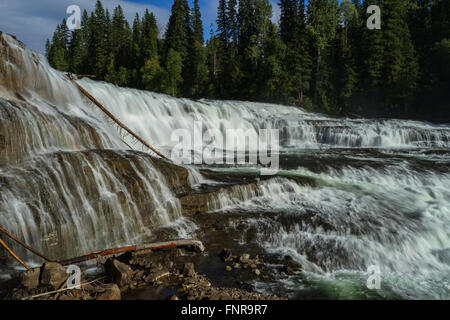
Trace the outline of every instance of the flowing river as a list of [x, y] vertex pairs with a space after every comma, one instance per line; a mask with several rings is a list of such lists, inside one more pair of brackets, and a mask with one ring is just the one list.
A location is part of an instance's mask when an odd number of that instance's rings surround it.
[[[243, 215], [247, 230], [256, 230], [253, 240], [264, 251], [291, 257], [303, 266], [303, 275], [285, 277], [272, 284], [254, 283], [258, 290], [275, 293], [282, 288], [293, 298], [359, 299], [363, 298], [450, 299], [450, 126], [403, 120], [335, 119], [290, 107], [260, 103], [229, 101], [192, 101], [149, 92], [117, 87], [106, 83], [83, 79], [77, 82], [141, 137], [169, 157], [174, 146], [173, 133], [181, 129], [190, 132], [200, 131], [239, 129], [259, 135], [261, 129], [280, 130], [279, 171], [273, 176], [262, 179], [252, 191], [242, 186], [239, 195], [225, 192], [208, 205], [209, 214], [220, 217], [232, 213]], [[141, 145], [120, 130], [83, 96], [64, 74], [51, 68], [45, 58], [30, 50], [8, 35], [0, 34], [0, 225], [29, 244], [54, 258], [68, 258], [91, 251], [152, 240], [155, 230], [162, 227], [172, 227], [179, 237], [195, 237], [197, 226], [184, 212], [178, 196], [200, 186], [216, 185], [221, 183], [202, 176], [201, 169], [207, 169], [218, 174], [253, 175], [261, 170], [256, 163], [244, 165], [191, 165], [186, 171], [174, 169], [148, 155]], [[369, 266], [378, 267], [382, 279], [380, 291], [366, 288]], [[31, 265], [40, 263], [27, 253], [13, 246]], [[246, 141], [237, 141], [238, 151], [245, 153]], [[244, 234], [238, 240], [244, 243], [246, 238]], [[199, 150], [193, 146], [194, 158]]]

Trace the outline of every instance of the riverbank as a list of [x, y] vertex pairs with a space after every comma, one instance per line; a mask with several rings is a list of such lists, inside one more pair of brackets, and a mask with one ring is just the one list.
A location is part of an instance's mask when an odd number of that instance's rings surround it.
[[[218, 256], [212, 256], [212, 251], [205, 254], [190, 252], [184, 249], [168, 249], [170, 250], [138, 251], [107, 259], [100, 263], [99, 267], [102, 271], [93, 275], [87, 275], [85, 268], [82, 272], [80, 289], [67, 290], [67, 280], [69, 276], [65, 267], [57, 263], [46, 263], [42, 267], [23, 272], [19, 276], [1, 284], [0, 289], [0, 299], [7, 300], [284, 300], [287, 296], [271, 296], [262, 294], [252, 289], [252, 282], [256, 280], [263, 281], [271, 281], [271, 272], [262, 258], [248, 254], [234, 256], [231, 250], [225, 248]], [[204, 262], [208, 259], [213, 260], [219, 260], [223, 263], [211, 263], [216, 268], [209, 268], [209, 276], [198, 272], [197, 268], [205, 270]], [[223, 282], [222, 273], [229, 273], [235, 280], [222, 287], [218, 285]]]

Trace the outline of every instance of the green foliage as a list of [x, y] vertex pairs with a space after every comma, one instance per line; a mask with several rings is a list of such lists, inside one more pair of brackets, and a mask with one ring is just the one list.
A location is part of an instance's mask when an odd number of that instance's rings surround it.
[[168, 53], [166, 65], [167, 65], [167, 84], [166, 93], [167, 93], [173, 96], [178, 96], [180, 92], [179, 87], [183, 80], [182, 75], [182, 70], [183, 66], [182, 59], [182, 55], [178, 52], [171, 48]]
[[55, 68], [62, 71], [68, 71], [69, 67], [69, 55], [67, 47], [69, 40], [69, 31], [66, 25], [66, 20], [64, 19], [61, 24], [57, 26], [56, 30], [53, 36], [52, 43], [50, 46], [49, 42], [46, 47], [48, 59], [51, 65]]
[[[449, 121], [450, 79], [450, 1], [444, 0], [296, 0], [280, 0], [280, 19], [278, 27], [272, 21], [272, 7], [269, 0], [218, 0], [217, 31], [211, 27], [210, 38], [204, 43], [203, 24], [198, 0], [193, 0], [191, 9], [187, 0], [174, 0], [163, 39], [159, 38], [159, 28], [154, 14], [147, 10], [141, 18], [136, 14], [131, 29], [120, 6], [115, 8], [111, 17], [98, 0], [93, 13], [83, 12], [81, 29], [69, 33], [65, 21], [58, 25], [51, 40], [46, 42], [46, 55], [51, 65], [57, 69], [80, 74], [93, 74], [99, 79], [120, 85], [194, 98], [244, 99], [301, 105], [308, 110], [340, 115], [355, 113], [367, 116], [419, 117]], [[380, 6], [382, 14], [382, 30], [370, 30], [366, 27], [367, 7], [374, 4]]]

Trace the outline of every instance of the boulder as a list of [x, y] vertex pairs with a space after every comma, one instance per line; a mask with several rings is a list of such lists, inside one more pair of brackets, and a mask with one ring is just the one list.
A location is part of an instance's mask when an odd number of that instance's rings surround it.
[[191, 276], [195, 275], [195, 268], [193, 263], [185, 263], [184, 266], [183, 270], [183, 274], [186, 276]]
[[58, 289], [68, 280], [69, 276], [65, 267], [58, 263], [54, 262], [47, 262], [42, 266], [41, 283], [43, 285], [48, 286], [54, 289]]
[[39, 285], [41, 270], [40, 268], [34, 268], [21, 273], [19, 277], [19, 280], [22, 285], [27, 289], [36, 289]]
[[118, 285], [116, 284], [107, 284], [102, 287], [106, 290], [103, 293], [97, 297], [97, 300], [106, 300], [110, 301], [115, 300], [121, 300], [121, 292]]
[[109, 278], [120, 287], [124, 287], [130, 283], [133, 275], [133, 271], [130, 266], [115, 259], [108, 259], [105, 264], [105, 271]]

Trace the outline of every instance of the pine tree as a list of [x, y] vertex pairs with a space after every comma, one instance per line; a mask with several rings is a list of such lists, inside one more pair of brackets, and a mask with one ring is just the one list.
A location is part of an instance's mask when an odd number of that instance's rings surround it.
[[239, 3], [238, 22], [239, 26], [239, 37], [238, 48], [239, 64], [231, 78], [233, 82], [235, 91], [233, 89], [232, 94], [240, 96], [243, 99], [251, 99], [256, 96], [257, 96], [259, 83], [256, 75], [258, 75], [258, 64], [260, 63], [261, 53], [259, 45], [258, 24], [256, 13], [256, 2], [252, 0], [241, 0]]
[[208, 79], [208, 69], [206, 63], [207, 57], [204, 45], [203, 30], [200, 8], [197, 0], [195, 0], [192, 15], [192, 31], [193, 29], [192, 37], [189, 48], [189, 64], [191, 68], [190, 72], [187, 78], [185, 78], [188, 96], [193, 97], [200, 97], [205, 90]]
[[312, 38], [312, 42], [314, 49], [314, 67], [312, 83], [313, 102], [327, 112], [332, 112], [335, 106], [333, 102], [328, 100], [327, 92], [335, 91], [330, 77], [331, 73], [329, 60], [332, 55], [331, 48], [336, 36], [338, 21], [338, 4], [337, 0], [310, 0], [308, 7], [309, 30]]
[[183, 66], [182, 61], [182, 55], [178, 52], [171, 48], [170, 48], [168, 53], [166, 65], [167, 71], [167, 77], [168, 81], [167, 85], [166, 92], [167, 93], [173, 96], [178, 96], [180, 93], [180, 85], [183, 81], [182, 74], [182, 70]]
[[110, 52], [111, 48], [112, 48], [111, 39], [112, 21], [111, 16], [108, 9], [105, 9], [104, 21], [105, 31], [105, 49], [107, 53]]
[[209, 77], [209, 83], [205, 91], [205, 96], [210, 98], [217, 97], [219, 92], [218, 87], [219, 61], [218, 63], [219, 47], [219, 43], [220, 41], [216, 35], [214, 34], [213, 25], [211, 25], [210, 36], [206, 43], [207, 65]]
[[229, 73], [229, 67], [232, 60], [230, 53], [230, 30], [231, 30], [228, 13], [228, 4], [226, 0], [219, 0], [217, 22], [217, 36], [213, 43], [218, 45], [214, 57], [214, 69], [212, 73], [214, 76], [218, 96], [225, 97], [230, 92], [229, 81], [230, 80]]
[[172, 49], [180, 54], [183, 60], [187, 56], [188, 40], [188, 31], [190, 27], [189, 22], [186, 18], [186, 13], [189, 17], [189, 12], [187, 13], [185, 12], [187, 3], [186, 0], [175, 0], [172, 6], [171, 13], [165, 35], [165, 50], [166, 56], [168, 56], [169, 50]]
[[143, 67], [139, 68], [142, 79], [142, 86], [148, 90], [164, 92], [164, 84], [165, 80], [164, 71], [160, 63], [158, 48], [159, 48], [158, 39], [159, 32], [157, 22], [154, 14], [146, 10], [142, 22], [142, 31], [140, 43], [142, 54]]
[[444, 39], [450, 39], [450, 1], [446, 0], [435, 0], [431, 7], [432, 22], [432, 26], [434, 42], [439, 42]]
[[268, 101], [273, 101], [275, 102], [280, 101], [286, 98], [288, 94], [285, 89], [287, 80], [286, 78], [287, 74], [284, 69], [283, 61], [285, 61], [286, 51], [286, 46], [278, 36], [278, 28], [272, 23], [271, 23], [268, 30], [264, 50], [264, 56], [265, 56], [262, 75], [262, 87], [261, 94], [262, 98]]
[[159, 32], [157, 22], [154, 14], [146, 10], [142, 22], [142, 38], [141, 42], [143, 58], [145, 61], [154, 58], [158, 53], [158, 38]]
[[[226, 5], [226, 10], [228, 22], [228, 40], [231, 44], [231, 50], [234, 50], [236, 48], [238, 40], [239, 27], [238, 23], [237, 0], [228, 0], [227, 7]], [[232, 55], [236, 54], [232, 51]]]
[[[192, 49], [193, 43], [189, 41], [193, 39], [193, 34], [190, 22], [190, 11], [187, 0], [175, 0], [171, 12], [165, 36], [165, 63], [167, 71], [171, 80], [170, 85], [176, 84], [180, 85], [180, 90], [176, 90], [177, 94], [181, 92], [189, 94], [189, 86], [184, 85], [184, 80], [188, 79], [193, 68], [191, 63], [187, 58]], [[178, 61], [175, 53], [180, 55], [181, 59], [182, 72], [182, 76], [174, 82], [171, 76], [174, 73], [169, 71], [169, 67], [170, 67], [173, 72], [173, 66], [169, 66], [169, 54], [172, 48], [171, 65], [175, 62], [178, 67]], [[173, 91], [172, 87], [169, 91]]]
[[[364, 25], [362, 28], [362, 48], [363, 46], [361, 64], [362, 85], [366, 90], [370, 91], [380, 86], [382, 79], [382, 70], [384, 62], [383, 31], [378, 29], [370, 30]], [[366, 16], [366, 11], [368, 6], [374, 2], [370, 1], [364, 1], [363, 10], [365, 18]], [[379, 1], [374, 3], [381, 6], [381, 1]], [[382, 30], [384, 26], [383, 18], [382, 21]]]
[[61, 24], [57, 25], [56, 31], [54, 32], [51, 44], [47, 47], [47, 58], [51, 66], [56, 69], [63, 71], [69, 71], [69, 55], [68, 51], [69, 39], [69, 31], [66, 24], [66, 20], [64, 19]]
[[51, 47], [51, 43], [49, 39], [46, 40], [45, 49], [45, 55], [47, 58], [48, 59], [50, 53]]
[[89, 27], [90, 31], [89, 56], [91, 61], [92, 73], [98, 77], [96, 78], [103, 79], [105, 74], [107, 61], [107, 45], [106, 41], [107, 37], [107, 20], [105, 11], [100, 1], [98, 0], [95, 7], [95, 11], [91, 14]]
[[283, 0], [280, 4], [281, 13], [280, 22], [280, 37], [286, 45], [286, 54], [283, 63], [283, 68], [286, 75], [285, 92], [285, 97], [290, 98], [303, 105], [306, 91], [310, 89], [311, 72], [312, 64], [310, 50], [309, 35], [306, 27], [305, 4], [304, 0], [299, 1], [295, 0]]
[[86, 74], [90, 72], [90, 68], [88, 64], [88, 55], [89, 31], [89, 15], [85, 9], [83, 12], [81, 23], [81, 29], [73, 31], [69, 47], [69, 71], [78, 74]]
[[137, 88], [142, 88], [142, 78], [140, 74], [140, 70], [144, 64], [144, 61], [142, 55], [142, 41], [141, 43], [142, 35], [142, 26], [140, 18], [137, 12], [133, 21], [132, 32], [131, 47], [130, 52], [131, 56], [130, 57], [131, 61], [130, 66], [130, 86]]
[[360, 22], [358, 8], [349, 0], [345, 0], [340, 4], [339, 11], [340, 22], [339, 25], [339, 36], [337, 41], [338, 45], [336, 52], [336, 75], [335, 80], [337, 84], [337, 90], [336, 95], [341, 112], [344, 110], [349, 110], [351, 107], [351, 98], [357, 89], [358, 78], [356, 60], [354, 46], [357, 44], [353, 42], [354, 38], [352, 36], [359, 30]]
[[199, 1], [200, 0], [194, 0], [194, 4], [192, 16], [192, 27], [194, 36], [194, 40], [199, 42], [199, 43], [203, 45], [204, 43], [203, 24], [200, 10]]
[[390, 114], [396, 115], [404, 111], [410, 101], [412, 94], [416, 89], [419, 74], [417, 57], [410, 37], [408, 26], [406, 20], [407, 0], [391, 0], [384, 3], [383, 10], [385, 13], [384, 18], [383, 39], [384, 55], [383, 78], [383, 89], [385, 93], [384, 102], [384, 106]]
[[108, 42], [109, 53], [107, 62], [105, 79], [118, 85], [127, 86], [131, 80], [128, 78], [132, 78], [132, 70], [134, 66], [132, 62], [132, 32], [122, 10], [120, 5], [114, 9], [112, 20], [108, 27], [109, 32], [108, 37], [109, 41]]

